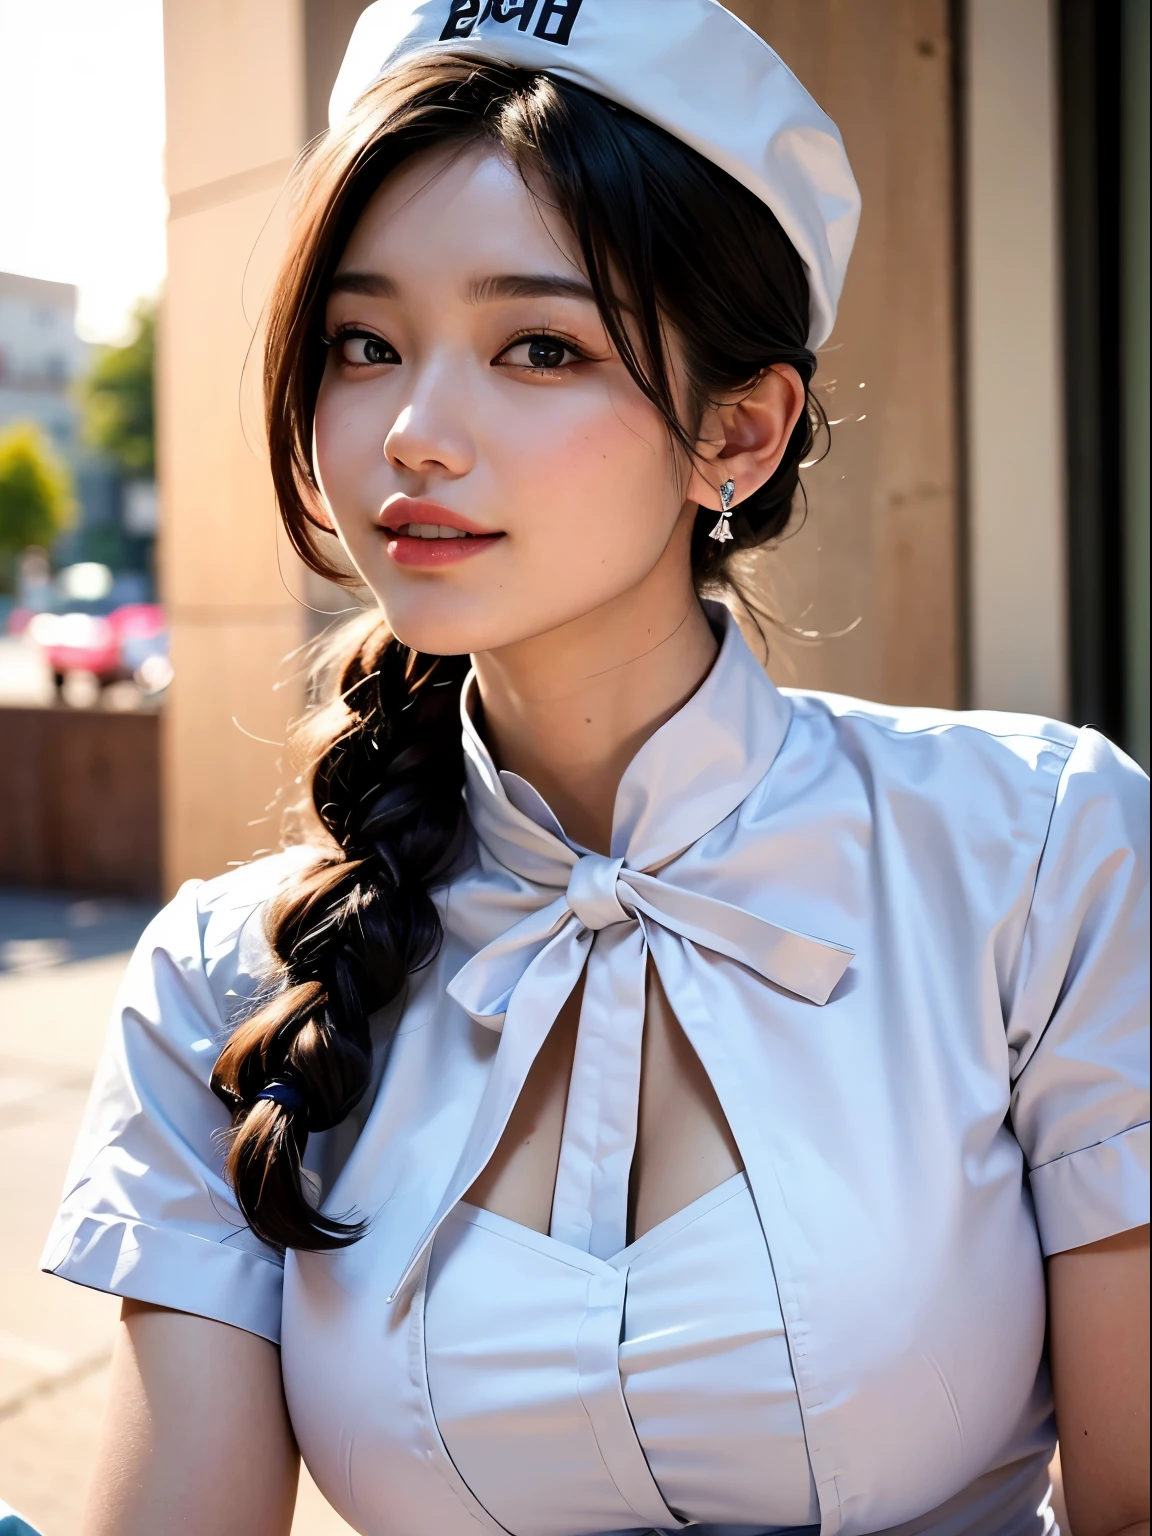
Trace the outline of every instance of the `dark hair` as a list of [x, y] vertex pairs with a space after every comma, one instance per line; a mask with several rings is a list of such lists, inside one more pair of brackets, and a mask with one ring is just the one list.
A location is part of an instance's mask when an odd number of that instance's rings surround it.
[[[320, 142], [306, 162], [295, 231], [270, 303], [264, 365], [265, 409], [274, 487], [289, 537], [307, 565], [333, 580], [349, 579], [328, 553], [331, 536], [317, 519], [319, 493], [311, 457], [313, 416], [325, 360], [324, 311], [330, 279], [361, 212], [384, 178], [411, 156], [439, 144], [486, 142], [508, 157], [536, 193], [551, 199], [574, 233], [605, 327], [639, 389], [661, 412], [673, 441], [690, 455], [706, 403], [752, 386], [770, 364], [789, 363], [808, 386], [816, 361], [806, 346], [810, 294], [802, 262], [769, 209], [725, 172], [646, 119], [546, 74], [442, 55], [409, 63], [366, 92], [344, 130]], [[308, 1135], [341, 1122], [364, 1094], [371, 1071], [368, 1016], [398, 996], [407, 976], [435, 956], [442, 932], [430, 891], [451, 867], [463, 832], [463, 763], [457, 705], [469, 658], [425, 656], [399, 645], [378, 615], [365, 615], [345, 638], [332, 701], [306, 718], [295, 738], [327, 848], [267, 906], [264, 922], [277, 965], [270, 998], [233, 1031], [216, 1065], [211, 1086], [234, 1111], [227, 1166], [240, 1208], [256, 1234], [279, 1246], [322, 1249], [354, 1242], [364, 1227], [319, 1214], [301, 1186], [300, 1160]], [[731, 585], [730, 556], [778, 537], [789, 521], [800, 469], [822, 416], [811, 397], [769, 484], [735, 505], [729, 544], [707, 538], [717, 513], [700, 509], [690, 544], [697, 588]], [[695, 418], [679, 419], [663, 329], [671, 325], [681, 347]], [[273, 1080], [291, 1085], [275, 1099], [256, 1097]]]

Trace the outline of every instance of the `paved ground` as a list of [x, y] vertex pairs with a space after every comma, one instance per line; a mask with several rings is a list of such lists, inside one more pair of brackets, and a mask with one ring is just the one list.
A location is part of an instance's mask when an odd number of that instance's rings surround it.
[[[118, 1315], [118, 1301], [37, 1272], [38, 1259], [59, 1193], [111, 1004], [130, 949], [150, 913], [141, 905], [0, 892], [0, 1208], [5, 1214], [0, 1257], [0, 1495], [47, 1536], [75, 1536], [104, 1409], [111, 1341]], [[305, 1477], [292, 1536], [349, 1536], [349, 1530]]]

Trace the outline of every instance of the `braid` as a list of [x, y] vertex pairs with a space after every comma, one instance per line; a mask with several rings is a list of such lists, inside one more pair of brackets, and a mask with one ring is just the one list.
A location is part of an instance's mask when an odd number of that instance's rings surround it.
[[[265, 928], [276, 960], [276, 994], [234, 1031], [215, 1065], [211, 1087], [234, 1113], [226, 1169], [241, 1210], [256, 1235], [280, 1247], [327, 1249], [346, 1246], [363, 1234], [363, 1223], [342, 1222], [319, 1213], [304, 1194], [300, 1163], [309, 1132], [326, 1130], [346, 1118], [369, 1086], [371, 1063], [369, 1016], [397, 996], [409, 974], [435, 957], [442, 931], [428, 885], [451, 864], [461, 835], [463, 767], [458, 708], [468, 657], [436, 658], [409, 651], [375, 615], [358, 623], [338, 675], [337, 697], [302, 726], [299, 738], [312, 745], [311, 802], [334, 846], [268, 905]], [[256, 1097], [272, 1083], [281, 1085], [276, 1099]]]

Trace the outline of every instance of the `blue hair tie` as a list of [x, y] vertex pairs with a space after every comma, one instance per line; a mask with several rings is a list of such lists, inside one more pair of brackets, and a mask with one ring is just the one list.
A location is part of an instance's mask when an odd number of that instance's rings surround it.
[[283, 1079], [272, 1079], [255, 1096], [254, 1103], [263, 1100], [270, 1100], [290, 1111], [299, 1112], [307, 1109], [307, 1101], [300, 1088], [290, 1081]]

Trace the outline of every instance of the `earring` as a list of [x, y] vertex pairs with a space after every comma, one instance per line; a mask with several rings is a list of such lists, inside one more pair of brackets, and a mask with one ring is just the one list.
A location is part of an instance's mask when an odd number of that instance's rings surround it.
[[710, 532], [710, 538], [719, 542], [730, 541], [733, 537], [728, 521], [731, 515], [731, 506], [735, 492], [735, 481], [729, 477], [719, 488], [722, 508], [719, 520]]

